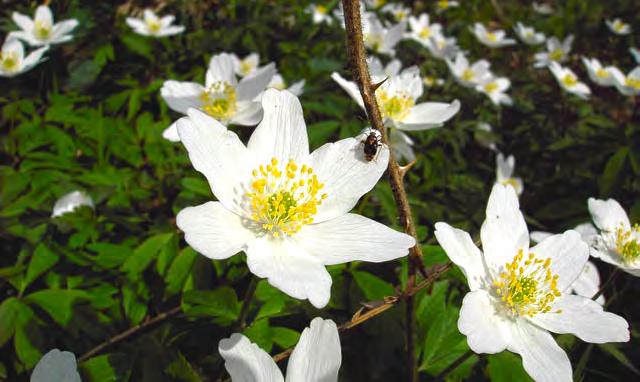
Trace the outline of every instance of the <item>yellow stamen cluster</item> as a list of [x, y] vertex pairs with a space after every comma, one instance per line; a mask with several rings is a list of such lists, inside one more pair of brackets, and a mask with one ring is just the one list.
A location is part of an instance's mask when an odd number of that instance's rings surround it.
[[447, 0], [439, 0], [437, 4], [437, 7], [442, 10], [447, 9], [449, 6], [449, 1]]
[[[536, 254], [530, 253], [525, 257], [521, 248], [511, 263], [507, 263], [503, 272], [499, 274], [493, 284], [495, 292], [512, 316], [527, 316], [531, 317], [539, 313], [547, 313], [552, 311], [552, 305], [555, 298], [561, 295], [557, 287], [558, 275], [553, 275], [550, 268], [551, 262], [549, 258], [545, 260], [536, 258]], [[557, 309], [554, 313], [561, 313]]]
[[577, 78], [573, 75], [569, 73], [568, 73], [563, 76], [562, 81], [566, 86], [571, 87], [575, 86], [578, 82]]
[[34, 24], [33, 31], [35, 37], [41, 40], [45, 40], [49, 38], [51, 34], [52, 28], [51, 24], [49, 22], [40, 20], [36, 20]]
[[617, 228], [615, 233], [616, 237], [616, 249], [625, 262], [630, 263], [634, 262], [640, 258], [640, 240], [636, 239], [640, 236], [640, 226], [636, 224], [629, 230], [627, 230], [622, 227]]
[[325, 185], [319, 181], [312, 168], [305, 165], [299, 166], [291, 159], [284, 167], [280, 166], [276, 158], [272, 158], [269, 164], [260, 166], [251, 173], [253, 177], [250, 184], [251, 190], [245, 195], [250, 204], [253, 220], [261, 224], [261, 228], [276, 237], [283, 235], [291, 235], [297, 232], [305, 225], [313, 223], [313, 216], [317, 213], [317, 208], [328, 195], [319, 193]]
[[378, 51], [382, 48], [384, 41], [383, 36], [380, 34], [370, 34], [368, 33], [364, 35], [364, 40], [367, 45], [374, 51]]
[[403, 92], [399, 92], [392, 96], [390, 96], [384, 89], [379, 89], [376, 93], [377, 99], [381, 109], [382, 118], [389, 118], [393, 120], [400, 121], [404, 120], [408, 115], [410, 110], [415, 104], [413, 97]]
[[506, 186], [511, 186], [515, 189], [517, 190], [519, 186], [519, 185], [516, 179], [514, 178], [509, 178], [501, 182], [500, 183]]
[[597, 77], [602, 78], [609, 78], [609, 72], [602, 68], [599, 68], [595, 73]]
[[428, 27], [423, 27], [420, 31], [419, 33], [419, 37], [422, 39], [426, 39], [425, 40], [429, 38], [431, 34], [431, 29]]
[[493, 81], [484, 85], [484, 89], [487, 93], [491, 93], [498, 89], [498, 84], [494, 81]]
[[640, 90], [640, 79], [633, 78], [629, 77], [626, 77], [625, 82], [625, 86], [630, 87], [636, 90]]
[[473, 80], [475, 76], [472, 70], [468, 68], [464, 70], [461, 75], [461, 79], [468, 82]]
[[625, 25], [624, 23], [623, 23], [619, 20], [615, 20], [613, 24], [613, 28], [616, 32], [620, 32], [624, 29]]
[[246, 76], [246, 75], [250, 74], [253, 68], [253, 64], [248, 60], [242, 60], [240, 64], [240, 71], [242, 74]]
[[225, 121], [231, 118], [235, 114], [237, 105], [235, 88], [226, 82], [215, 82], [208, 87], [206, 91], [201, 94], [200, 99], [204, 104], [202, 108], [205, 112], [220, 121]]
[[17, 56], [18, 55], [13, 52], [9, 53], [5, 53], [5, 54], [0, 53], [0, 64], [4, 70], [4, 71], [9, 72], [14, 72], [18, 70], [19, 66], [19, 60]]
[[146, 20], [145, 20], [147, 28], [151, 33], [155, 33], [159, 32], [162, 26], [160, 20], [155, 18], [151, 18]]
[[395, 17], [397, 21], [402, 21], [406, 19], [407, 13], [404, 11], [398, 11], [395, 15]]
[[549, 53], [549, 59], [551, 59], [553, 61], [558, 61], [562, 60], [564, 56], [564, 52], [560, 49], [555, 49]]
[[326, 6], [322, 5], [317, 5], [315, 9], [317, 13], [323, 15], [327, 14], [328, 10]]
[[497, 41], [497, 37], [494, 33], [490, 32], [487, 32], [486, 35], [487, 40], [493, 42]]

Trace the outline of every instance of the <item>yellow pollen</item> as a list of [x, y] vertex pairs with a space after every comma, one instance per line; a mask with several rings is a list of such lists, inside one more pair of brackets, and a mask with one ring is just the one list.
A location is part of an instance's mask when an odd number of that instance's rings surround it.
[[1, 63], [3, 69], [7, 72], [14, 72], [18, 70], [19, 68], [19, 63], [20, 61], [15, 53], [12, 52], [8, 54], [7, 53], [3, 54], [0, 53], [0, 65]]
[[327, 14], [327, 7], [323, 5], [317, 5], [315, 9], [317, 13], [323, 15]]
[[624, 23], [623, 23], [619, 20], [615, 20], [613, 24], [613, 28], [616, 32], [620, 32], [624, 29], [625, 25]]
[[406, 13], [405, 11], [398, 11], [395, 15], [395, 17], [397, 21], [401, 21], [405, 19], [407, 14]]
[[[511, 263], [505, 264], [504, 269], [496, 278], [493, 283], [495, 293], [512, 316], [527, 316], [531, 317], [539, 313], [547, 313], [552, 312], [553, 301], [562, 294], [557, 290], [558, 276], [553, 274], [551, 270], [551, 259], [544, 260], [537, 258], [534, 253], [530, 253], [525, 257], [521, 248]], [[561, 311], [556, 309], [553, 313], [558, 313]]]
[[37, 20], [34, 24], [33, 30], [34, 36], [40, 40], [45, 40], [49, 38], [51, 34], [52, 27], [50, 23], [46, 21], [41, 20]]
[[411, 96], [403, 92], [400, 92], [392, 97], [383, 89], [379, 89], [376, 93], [376, 98], [381, 108], [382, 118], [389, 118], [396, 121], [402, 121], [407, 117], [411, 108], [415, 105], [415, 101]]
[[549, 59], [553, 61], [558, 61], [562, 60], [564, 56], [564, 52], [560, 49], [555, 49], [549, 53]]
[[430, 37], [431, 33], [431, 31], [429, 27], [424, 27], [420, 30], [419, 35], [419, 37], [422, 39], [427, 39]]
[[484, 85], [484, 89], [487, 93], [491, 93], [497, 90], [498, 86], [496, 82], [490, 82]]
[[202, 109], [208, 114], [220, 121], [227, 121], [235, 114], [237, 105], [236, 102], [236, 93], [234, 87], [226, 82], [215, 82], [208, 87], [200, 96], [200, 100], [203, 104]]
[[368, 33], [364, 35], [364, 40], [367, 45], [374, 51], [378, 51], [382, 48], [384, 41], [383, 36], [379, 34], [370, 34]]
[[468, 68], [462, 72], [461, 79], [465, 81], [471, 81], [473, 80], [475, 76], [472, 70]]
[[449, 6], [449, 1], [447, 0], [439, 0], [437, 4], [438, 8], [443, 10], [448, 8]]
[[268, 164], [260, 166], [252, 172], [251, 190], [244, 195], [249, 202], [253, 220], [261, 224], [261, 228], [276, 237], [293, 235], [305, 225], [313, 223], [313, 217], [322, 201], [327, 198], [327, 194], [321, 194], [320, 190], [325, 186], [318, 179], [311, 168], [305, 165], [298, 166], [292, 159], [283, 166], [278, 164], [277, 158], [273, 158]]
[[568, 73], [563, 76], [562, 81], [566, 86], [571, 87], [575, 86], [578, 82], [577, 78], [573, 75], [569, 73]]
[[241, 72], [243, 76], [245, 76], [251, 73], [253, 69], [254, 66], [253, 65], [250, 61], [245, 59], [246, 60], [242, 60], [240, 64], [240, 72]]
[[596, 72], [596, 76], [600, 78], [609, 78], [609, 74], [605, 69], [601, 68], [599, 68]]
[[616, 246], [617, 251], [625, 262], [632, 263], [640, 258], [640, 226], [636, 223], [630, 230], [626, 230], [621, 226], [615, 230]]
[[626, 77], [625, 82], [625, 86], [630, 87], [636, 90], [640, 90], [640, 79], [633, 78], [629, 77]]
[[516, 190], [518, 190], [518, 183], [515, 178], [509, 178], [501, 182], [500, 183], [506, 186], [508, 185], [513, 187]]
[[490, 32], [487, 32], [486, 35], [487, 40], [493, 42], [497, 41], [497, 37], [494, 33]]
[[146, 20], [145, 21], [148, 31], [154, 34], [160, 31], [161, 27], [162, 27], [161, 22], [159, 19], [155, 18], [150, 18]]

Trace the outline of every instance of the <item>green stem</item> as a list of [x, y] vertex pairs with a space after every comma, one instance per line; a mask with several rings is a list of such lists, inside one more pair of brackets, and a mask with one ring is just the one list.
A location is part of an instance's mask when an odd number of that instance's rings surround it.
[[234, 326], [237, 331], [243, 330], [246, 326], [246, 320], [257, 286], [258, 281], [257, 277], [252, 275], [251, 280], [247, 289], [245, 295], [239, 316]]
[[591, 299], [594, 300], [598, 299], [603, 293], [606, 288], [615, 280], [620, 273], [620, 269], [616, 267], [612, 272], [608, 279], [601, 287], [598, 291]]

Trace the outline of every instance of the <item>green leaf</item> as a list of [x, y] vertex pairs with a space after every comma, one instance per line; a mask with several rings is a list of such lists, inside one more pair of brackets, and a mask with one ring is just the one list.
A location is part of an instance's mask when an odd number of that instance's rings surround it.
[[357, 271], [352, 271], [352, 274], [356, 283], [362, 291], [368, 300], [382, 300], [385, 296], [390, 296], [394, 294], [394, 288], [392, 284], [368, 272], [355, 270]]
[[240, 308], [235, 291], [229, 287], [224, 286], [213, 290], [191, 290], [184, 293], [183, 298], [183, 302], [184, 312], [189, 315], [206, 316], [217, 317], [223, 319], [223, 322], [232, 322], [236, 320], [240, 312]]
[[487, 356], [488, 360], [488, 372], [492, 382], [507, 382], [520, 381], [524, 382], [533, 380], [531, 378], [526, 372], [522, 366], [522, 363], [520, 357], [507, 351], [502, 352], [497, 354]]
[[181, 353], [178, 353], [178, 357], [169, 364], [165, 370], [167, 374], [173, 378], [178, 381], [191, 382], [201, 382], [202, 378], [198, 374], [193, 367]]
[[14, 334], [18, 321], [18, 316], [20, 313], [21, 306], [23, 303], [15, 297], [9, 297], [0, 304], [0, 328], [3, 328], [0, 331], [0, 347], [4, 345]]
[[297, 331], [283, 327], [271, 327], [270, 329], [272, 341], [282, 348], [285, 349], [292, 347], [298, 342], [300, 335]]
[[88, 382], [108, 382], [117, 380], [117, 375], [116, 371], [109, 361], [110, 356], [107, 354], [94, 357], [80, 364], [80, 370], [82, 373], [83, 381]]
[[615, 152], [607, 161], [603, 174], [599, 181], [600, 194], [604, 197], [610, 195], [612, 190], [617, 183], [620, 176], [624, 168], [628, 152], [629, 151], [627, 147], [622, 147]]
[[144, 302], [132, 288], [130, 285], [124, 285], [122, 289], [123, 301], [122, 301], [126, 316], [128, 317], [130, 322], [134, 325], [140, 323], [145, 316], [147, 312], [147, 306]]
[[247, 336], [250, 340], [256, 344], [263, 350], [268, 353], [272, 351], [273, 341], [271, 337], [270, 330], [269, 319], [263, 319], [255, 321], [248, 327], [242, 333]]
[[134, 280], [139, 279], [143, 271], [147, 268], [163, 247], [167, 245], [174, 235], [173, 233], [167, 233], [163, 234], [159, 234], [151, 237], [134, 250], [133, 254], [125, 261], [122, 267], [123, 271], [128, 273], [129, 277]]
[[25, 298], [25, 300], [36, 304], [46, 311], [56, 322], [63, 326], [67, 326], [73, 315], [73, 306], [76, 301], [82, 299], [88, 299], [89, 295], [84, 291], [80, 290], [63, 289], [61, 290], [47, 289], [32, 293]]
[[174, 259], [166, 275], [165, 280], [167, 284], [167, 292], [171, 294], [176, 293], [182, 289], [189, 275], [195, 260], [198, 255], [190, 246], [181, 251], [179, 255]]
[[21, 288], [22, 293], [32, 282], [49, 269], [56, 264], [59, 259], [58, 255], [53, 252], [42, 243], [37, 246], [29, 264], [26, 275]]

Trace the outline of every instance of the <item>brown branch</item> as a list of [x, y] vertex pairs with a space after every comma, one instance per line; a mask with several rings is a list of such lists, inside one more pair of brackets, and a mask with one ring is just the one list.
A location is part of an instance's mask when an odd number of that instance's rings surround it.
[[[362, 28], [362, 24], [359, 6], [360, 0], [342, 0], [345, 23], [347, 46], [347, 50], [353, 77], [359, 88], [367, 114], [373, 128], [381, 132], [383, 143], [388, 144], [388, 138], [379, 107], [375, 95], [375, 89], [372, 85], [367, 63]], [[406, 233], [416, 238], [416, 245], [410, 249], [407, 291], [411, 291], [415, 284], [417, 269], [426, 277], [422, 257], [421, 249], [417, 242], [416, 229], [412, 219], [411, 208], [409, 204], [403, 182], [404, 173], [391, 152], [388, 167], [390, 184], [398, 212], [400, 222]], [[415, 355], [415, 316], [412, 298], [410, 294], [406, 301], [407, 305], [406, 317], [407, 321], [407, 336], [406, 343], [411, 381], [418, 381], [417, 365]]]
[[181, 311], [181, 306], [177, 306], [167, 311], [159, 314], [153, 318], [149, 318], [140, 324], [136, 325], [110, 338], [87, 352], [78, 358], [78, 362], [82, 362], [93, 357], [103, 351], [107, 348], [147, 329], [159, 323], [179, 314]]

